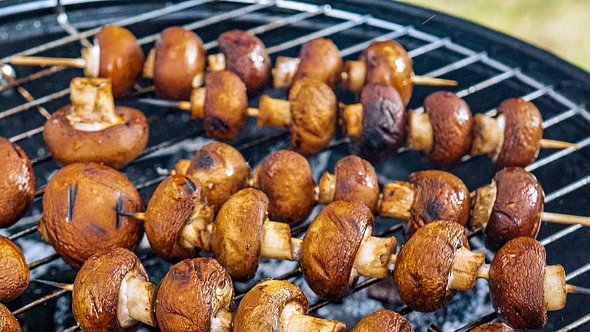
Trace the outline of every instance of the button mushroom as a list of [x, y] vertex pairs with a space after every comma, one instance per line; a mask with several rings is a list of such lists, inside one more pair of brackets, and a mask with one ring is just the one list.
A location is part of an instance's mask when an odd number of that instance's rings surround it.
[[39, 231], [44, 239], [53, 246], [58, 254], [69, 264], [78, 269], [86, 259], [100, 251], [114, 247], [135, 248], [141, 238], [142, 232], [142, 223], [137, 219], [119, 214], [118, 211], [128, 211], [132, 213], [142, 211], [143, 205], [141, 197], [133, 185], [124, 175], [113, 169], [102, 165], [90, 163], [75, 163], [67, 166], [59, 170], [49, 181], [44, 194], [43, 205], [43, 217], [39, 224]]
[[16, 222], [29, 208], [32, 204], [34, 199], [35, 185], [35, 178], [31, 162], [23, 150], [15, 144], [0, 136], [0, 160], [3, 160], [0, 164], [0, 174], [2, 174], [0, 181], [0, 228], [10, 226]]
[[159, 287], [155, 309], [159, 329], [164, 332], [171, 331], [232, 331], [232, 315], [234, 291], [232, 281], [226, 271], [221, 267], [217, 261], [211, 258], [197, 258], [184, 260], [173, 266], [164, 277]]
[[17, 320], [8, 309], [4, 305], [0, 303], [0, 331], [7, 332], [20, 332], [22, 331], [20, 326]]
[[[0, 302], [8, 302], [13, 300], [20, 296], [25, 291], [28, 286], [30, 277], [28, 265], [22, 252], [19, 247], [7, 238], [0, 236]], [[3, 331], [0, 327], [0, 331]]]
[[414, 330], [408, 321], [401, 315], [394, 311], [381, 309], [367, 316], [360, 320], [352, 331], [353, 332], [413, 332]]
[[73, 286], [72, 303], [74, 317], [82, 330], [87, 331], [123, 331], [134, 328], [139, 321], [152, 326], [156, 325], [154, 314], [154, 306], [156, 298], [156, 286], [149, 282], [148, 276], [138, 257], [134, 253], [122, 248], [116, 248], [101, 254], [90, 257], [84, 264], [78, 273]]
[[329, 320], [308, 316], [307, 313], [309, 308], [307, 299], [303, 293], [296, 285], [284, 280], [267, 280], [256, 285], [245, 294], [235, 314], [233, 332], [268, 331], [306, 332], [311, 331], [334, 332], [346, 331], [346, 324], [335, 320]]
[[471, 332], [513, 332], [513, 329], [503, 324], [495, 322], [491, 322], [493, 323], [487, 323], [479, 326], [471, 330]]
[[71, 104], [64, 106], [54, 113], [45, 123], [43, 137], [53, 157], [63, 164], [68, 164], [76, 162], [93, 162], [102, 163], [115, 168], [121, 168], [135, 159], [144, 149], [148, 141], [149, 133], [147, 120], [143, 113], [136, 109], [120, 106], [115, 106], [111, 92], [111, 83], [109, 79], [87, 78], [74, 78], [70, 84], [70, 94]]

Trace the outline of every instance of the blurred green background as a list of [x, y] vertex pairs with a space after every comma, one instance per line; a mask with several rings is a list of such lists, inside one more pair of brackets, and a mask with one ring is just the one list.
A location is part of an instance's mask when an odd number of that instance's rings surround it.
[[590, 71], [590, 0], [401, 0], [404, 2], [428, 8], [464, 18], [523, 40], [549, 51], [585, 69]]

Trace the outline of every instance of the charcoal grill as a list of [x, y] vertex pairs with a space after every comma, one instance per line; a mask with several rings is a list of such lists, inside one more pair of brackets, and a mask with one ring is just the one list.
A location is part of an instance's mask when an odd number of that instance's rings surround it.
[[[182, 25], [197, 32], [210, 52], [215, 52], [217, 36], [232, 27], [256, 33], [265, 43], [273, 59], [278, 55], [295, 56], [301, 44], [318, 37], [333, 38], [345, 59], [354, 59], [372, 40], [394, 38], [408, 49], [418, 75], [455, 79], [461, 84], [449, 89], [467, 101], [475, 112], [493, 113], [495, 106], [507, 97], [520, 97], [534, 101], [544, 115], [545, 138], [577, 142], [583, 149], [543, 150], [537, 160], [528, 167], [545, 187], [547, 210], [588, 216], [590, 210], [586, 203], [590, 190], [590, 153], [590, 115], [584, 107], [590, 100], [590, 75], [544, 51], [501, 34], [453, 17], [411, 6], [387, 1], [356, 0], [324, 2], [268, 1], [233, 0], [229, 1], [195, 0], [180, 2], [149, 1], [144, 3], [125, 1], [46, 0], [42, 1], [11, 1], [0, 5], [0, 64], [18, 55], [77, 56], [104, 24], [123, 25], [134, 31], [147, 53], [161, 29], [173, 25]], [[44, 68], [4, 67], [0, 89], [0, 134], [21, 145], [32, 159], [38, 182], [34, 207], [20, 222], [1, 233], [16, 241], [23, 249], [34, 277], [71, 283], [76, 275], [36, 233], [36, 225], [41, 213], [41, 201], [45, 185], [58, 166], [48, 153], [41, 136], [45, 119], [60, 106], [68, 102], [68, 86], [71, 78], [82, 75], [80, 70], [57, 67]], [[236, 284], [237, 300], [258, 280], [268, 277], [288, 279], [302, 286], [309, 298], [313, 314], [345, 321], [350, 328], [363, 316], [383, 306], [405, 313], [418, 330], [433, 329], [464, 331], [475, 325], [495, 319], [484, 282], [479, 282], [474, 290], [456, 296], [450, 305], [433, 314], [414, 313], [396, 301], [383, 302], [368, 297], [366, 288], [376, 283], [373, 279], [360, 280], [353, 293], [339, 303], [322, 302], [306, 286], [295, 264], [263, 261], [254, 282]], [[192, 121], [183, 112], [139, 104], [137, 97], [148, 95], [154, 90], [149, 81], [140, 81], [132, 96], [118, 102], [143, 110], [150, 119], [151, 134], [149, 146], [138, 160], [124, 169], [125, 174], [136, 184], [146, 202], [154, 189], [179, 158], [185, 158], [210, 140], [204, 137], [201, 121]], [[8, 304], [26, 331], [78, 330], [71, 313], [69, 293], [32, 282], [23, 297]], [[587, 245], [590, 230], [581, 227], [544, 224], [538, 237], [547, 248], [548, 263], [562, 263], [568, 272], [567, 281], [589, 288], [590, 252]], [[252, 121], [232, 143], [244, 153], [251, 165], [257, 164], [269, 151], [287, 146], [287, 133], [273, 129], [258, 129]], [[590, 321], [590, 307], [585, 297], [570, 296], [565, 310], [550, 313], [546, 330], [570, 331]], [[428, 168], [417, 152], [404, 152], [377, 166], [381, 184], [391, 179], [405, 179], [411, 172]], [[452, 170], [472, 189], [489, 182], [494, 174], [489, 162], [484, 158], [466, 159]], [[344, 138], [336, 138], [327, 150], [310, 160], [316, 180], [324, 170], [332, 170], [336, 161], [348, 153]], [[153, 256], [144, 240], [137, 251], [154, 282], [158, 283], [171, 265]], [[396, 220], [382, 219], [378, 222], [377, 236], [394, 235], [401, 239], [401, 225]], [[425, 96], [435, 89], [416, 86], [409, 108], [419, 108]], [[480, 234], [471, 234], [470, 241], [474, 248], [485, 252]], [[339, 101], [352, 102], [355, 96], [338, 90]], [[267, 89], [266, 93], [276, 97], [286, 97], [286, 91]], [[292, 230], [299, 236], [306, 230], [304, 226]], [[257, 105], [259, 100], [251, 100], [251, 105]]]

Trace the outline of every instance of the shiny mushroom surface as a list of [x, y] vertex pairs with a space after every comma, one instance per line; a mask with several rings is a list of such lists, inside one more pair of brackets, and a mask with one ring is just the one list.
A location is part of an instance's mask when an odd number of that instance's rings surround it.
[[29, 283], [30, 277], [29, 267], [21, 250], [18, 246], [6, 237], [0, 236], [0, 302], [8, 302], [13, 300], [20, 296], [27, 288]]
[[353, 332], [414, 332], [412, 327], [405, 317], [394, 311], [390, 310], [381, 309], [367, 316], [360, 320], [352, 331]]
[[0, 172], [2, 176], [0, 179], [0, 228], [10, 226], [16, 222], [30, 207], [33, 203], [35, 187], [35, 178], [31, 161], [23, 150], [19, 146], [0, 136], [0, 160], [3, 160], [0, 164]]

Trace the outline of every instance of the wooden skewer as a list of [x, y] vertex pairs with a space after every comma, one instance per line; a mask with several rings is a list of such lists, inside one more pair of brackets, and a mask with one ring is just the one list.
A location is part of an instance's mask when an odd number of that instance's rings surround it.
[[577, 294], [590, 295], [590, 289], [578, 286], [567, 284], [566, 287], [566, 292], [570, 294]]
[[445, 79], [441, 78], [431, 77], [415, 75], [416, 76], [412, 76], [412, 82], [417, 85], [436, 86], [457, 86], [458, 82], [454, 80]]
[[73, 284], [69, 284], [51, 281], [39, 279], [31, 279], [31, 281], [37, 282], [43, 284], [58, 288], [69, 291], [73, 291]]
[[544, 221], [556, 223], [567, 224], [579, 224], [586, 227], [590, 227], [590, 217], [578, 216], [565, 214], [546, 212], [542, 212], [541, 219]]
[[581, 149], [581, 148], [578, 144], [556, 140], [548, 139], [542, 139], [541, 142], [541, 146], [542, 148], [553, 149], [560, 149], [573, 148], [577, 150]]
[[86, 60], [83, 58], [67, 58], [45, 57], [19, 56], [11, 58], [10, 63], [16, 65], [24, 65], [31, 66], [29, 65], [46, 66], [60, 66], [80, 68], [85, 68], [87, 64]]
[[130, 217], [140, 220], [145, 220], [145, 212], [133, 212], [119, 211], [115, 211], [120, 215]]

